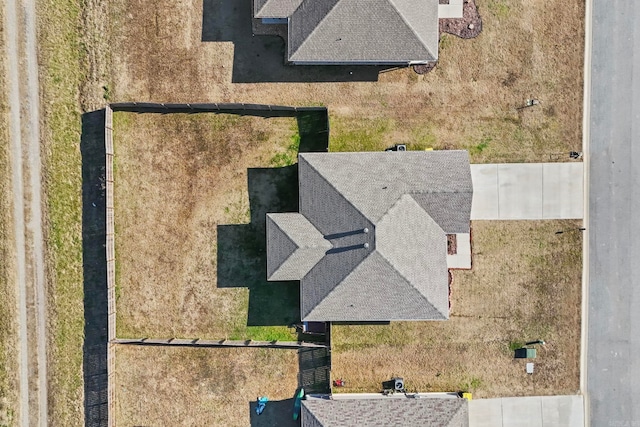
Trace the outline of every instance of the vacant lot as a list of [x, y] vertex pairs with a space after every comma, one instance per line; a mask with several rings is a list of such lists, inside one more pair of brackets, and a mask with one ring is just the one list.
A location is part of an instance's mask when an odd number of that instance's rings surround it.
[[[482, 34], [475, 40], [462, 40], [448, 34], [442, 38], [438, 68], [421, 77], [409, 69], [390, 71], [377, 77], [377, 70], [365, 67], [287, 67], [283, 66], [283, 43], [278, 37], [251, 37], [250, 0], [145, 0], [134, 3], [118, 0], [111, 7], [113, 27], [112, 53], [114, 85], [108, 92], [113, 101], [145, 100], [161, 102], [244, 102], [292, 105], [326, 105], [330, 110], [332, 129], [332, 150], [378, 149], [397, 143], [408, 143], [414, 147], [469, 148], [475, 162], [549, 161], [581, 147], [581, 127], [584, 1], [579, 0], [477, 0], [484, 22]], [[515, 110], [531, 97], [539, 98], [543, 104], [528, 109]]]
[[[162, 425], [173, 424], [185, 426], [219, 425], [230, 426], [286, 426], [292, 418], [293, 397], [297, 387], [297, 355], [295, 350], [253, 349], [203, 349], [147, 348], [128, 346], [118, 346], [116, 354], [116, 410], [115, 419], [118, 426]], [[255, 413], [255, 397], [264, 395], [270, 399], [263, 414], [258, 417]]]
[[297, 320], [299, 292], [295, 283], [266, 283], [264, 216], [266, 212], [290, 209], [286, 192], [297, 186], [295, 169], [285, 168], [266, 170], [260, 168], [279, 166], [294, 161], [297, 139], [296, 121], [291, 118], [264, 118], [208, 114], [192, 115], [178, 114], [165, 116], [148, 114], [115, 113], [115, 197], [118, 333], [120, 337], [186, 337], [272, 340], [296, 338], [287, 325]]
[[[334, 390], [340, 392], [381, 391], [381, 382], [395, 376], [403, 376], [409, 389], [423, 391], [451, 391], [470, 390], [478, 397], [577, 393], [579, 386], [580, 300], [581, 290], [581, 237], [578, 221], [504, 221], [497, 222], [473, 222], [473, 269], [469, 271], [455, 271], [452, 292], [451, 319], [444, 322], [400, 322], [379, 326], [333, 326], [332, 377], [346, 379], [348, 388]], [[539, 346], [534, 375], [525, 374], [525, 360], [514, 360], [512, 350], [525, 342], [544, 339], [547, 345]], [[555, 231], [570, 230], [558, 235]]]

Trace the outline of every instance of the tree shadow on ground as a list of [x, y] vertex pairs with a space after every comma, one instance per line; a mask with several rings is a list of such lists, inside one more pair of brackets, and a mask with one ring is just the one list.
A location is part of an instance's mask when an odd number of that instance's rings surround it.
[[80, 146], [82, 161], [82, 220], [84, 295], [84, 312], [85, 322], [83, 352], [84, 406], [85, 426], [101, 426], [106, 425], [108, 417], [107, 389], [108, 385], [107, 368], [108, 326], [107, 297], [107, 271], [105, 243], [106, 239], [106, 218], [105, 173], [106, 160], [105, 149], [105, 110], [85, 113], [82, 117], [82, 132]]
[[251, 0], [203, 0], [202, 42], [234, 42], [234, 51], [232, 83], [278, 82], [338, 82], [361, 81], [377, 81], [379, 73], [392, 68], [388, 67], [359, 65], [355, 66], [294, 66], [285, 64], [285, 43], [279, 36], [254, 36], [252, 32], [252, 7]]
[[294, 398], [276, 401], [268, 401], [261, 415], [256, 414], [257, 401], [249, 402], [250, 418], [250, 427], [296, 427], [301, 425], [301, 419], [293, 420], [293, 416]]

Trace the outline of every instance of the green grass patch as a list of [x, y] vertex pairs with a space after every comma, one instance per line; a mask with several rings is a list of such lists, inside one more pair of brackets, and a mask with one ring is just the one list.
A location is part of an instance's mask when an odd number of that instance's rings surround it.
[[490, 0], [488, 4], [488, 8], [491, 13], [495, 16], [500, 19], [504, 19], [509, 17], [510, 11], [510, 6], [503, 0]]
[[331, 116], [330, 121], [331, 127], [329, 147], [329, 151], [340, 152], [367, 151], [380, 151], [394, 144], [389, 138], [389, 134], [394, 130], [395, 126], [393, 120], [386, 118], [377, 118], [373, 119], [361, 118], [354, 119], [337, 116]]
[[288, 145], [285, 146], [285, 151], [276, 153], [270, 160], [270, 167], [280, 167], [289, 166], [297, 163], [297, 158], [299, 150], [300, 144], [300, 135], [297, 130], [297, 125], [294, 131], [295, 133], [290, 137]]

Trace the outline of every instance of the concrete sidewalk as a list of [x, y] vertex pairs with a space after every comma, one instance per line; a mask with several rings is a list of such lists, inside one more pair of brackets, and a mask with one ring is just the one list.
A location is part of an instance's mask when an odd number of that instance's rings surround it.
[[482, 399], [470, 400], [469, 405], [469, 427], [584, 427], [583, 397], [579, 395], [570, 396], [547, 396]]
[[583, 197], [584, 190], [583, 179], [583, 163], [578, 162], [556, 163], [472, 164], [471, 171], [474, 190], [471, 214], [471, 220], [529, 220], [552, 219], [582, 219], [584, 214]]

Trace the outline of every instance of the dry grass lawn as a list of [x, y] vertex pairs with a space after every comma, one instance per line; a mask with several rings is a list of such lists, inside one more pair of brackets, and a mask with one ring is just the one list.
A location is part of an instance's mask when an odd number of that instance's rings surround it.
[[[116, 406], [115, 421], [118, 426], [162, 426], [166, 425], [197, 426], [207, 425], [214, 426], [267, 426], [286, 425], [292, 414], [292, 399], [297, 387], [297, 353], [293, 350], [256, 349], [235, 349], [147, 348], [121, 345], [116, 348]], [[263, 414], [258, 418], [254, 412], [256, 396], [267, 395], [270, 400]]]
[[[109, 101], [200, 102], [237, 102], [289, 105], [324, 105], [330, 109], [332, 151], [378, 150], [397, 143], [407, 143], [410, 149], [469, 149], [473, 162], [535, 162], [566, 159], [568, 151], [581, 149], [581, 128], [584, 2], [580, 0], [477, 0], [485, 30], [476, 40], [461, 40], [447, 34], [441, 41], [439, 65], [433, 72], [421, 76], [406, 68], [379, 74], [367, 67], [284, 67], [282, 41], [276, 37], [251, 37], [250, 0], [116, 0], [110, 3], [111, 86], [104, 89]], [[297, 314], [284, 312], [276, 322], [263, 318], [251, 322], [251, 291], [263, 292], [253, 306], [280, 299], [288, 307], [274, 287], [242, 286], [260, 279], [259, 254], [251, 253], [252, 236], [224, 228], [231, 246], [245, 247], [248, 251], [222, 251], [215, 243], [220, 224], [247, 223], [251, 218], [247, 190], [247, 168], [272, 164], [274, 153], [286, 151], [293, 131], [290, 123], [281, 119], [223, 119], [219, 116], [130, 116], [116, 121], [116, 251], [118, 259], [118, 332], [120, 336], [197, 336], [201, 338], [287, 336], [286, 327], [272, 327]], [[453, 317], [449, 322], [396, 324], [385, 327], [339, 327], [335, 329], [334, 375], [346, 377], [350, 387], [345, 391], [378, 390], [378, 383], [393, 374], [404, 375], [410, 387], [422, 389], [472, 389], [480, 396], [565, 392], [578, 389], [579, 283], [580, 270], [579, 235], [553, 235], [556, 229], [573, 223], [475, 223], [474, 271], [455, 273]], [[190, 396], [192, 386], [168, 387], [148, 363], [131, 372], [119, 357], [119, 377], [157, 378], [148, 390], [141, 386], [130, 393], [119, 386], [119, 418], [129, 419], [131, 413], [145, 413], [144, 423], [171, 410], [188, 415], [189, 399], [173, 400], [179, 393]], [[537, 361], [537, 374], [526, 378], [523, 365], [510, 359], [509, 341], [540, 337], [548, 341]], [[223, 272], [238, 273], [236, 287], [217, 287], [217, 260], [229, 252], [236, 267]], [[170, 368], [187, 376], [195, 359], [188, 354]], [[228, 407], [245, 413], [253, 392]], [[529, 97], [539, 98], [543, 104], [529, 109], [516, 110]], [[234, 363], [235, 358], [212, 356], [210, 364]], [[138, 409], [139, 396], [150, 396]]]
[[[388, 325], [370, 325], [366, 326], [334, 325], [332, 331], [332, 377], [345, 379], [348, 387], [333, 390], [337, 392], [377, 392], [381, 390], [381, 382], [395, 376], [403, 376], [409, 389], [421, 391], [450, 391], [471, 390], [476, 397], [565, 394], [579, 392], [579, 376], [581, 275], [581, 234], [576, 230], [581, 224], [576, 221], [478, 221], [473, 223], [473, 269], [469, 271], [455, 270], [452, 288], [451, 320], [443, 322], [394, 322]], [[512, 349], [519, 344], [538, 339], [546, 340], [546, 346], [539, 346], [533, 375], [525, 374], [525, 360], [514, 360]], [[554, 233], [559, 230], [572, 230], [560, 235]]]
[[115, 113], [115, 203], [118, 310], [117, 327], [119, 337], [186, 337], [272, 340], [296, 338], [287, 326], [298, 318], [298, 290], [295, 284], [267, 283], [264, 268], [264, 228], [248, 225], [259, 210], [263, 213], [253, 222], [264, 220], [264, 212], [282, 208], [276, 183], [252, 180], [252, 189], [259, 185], [263, 207], [254, 199], [251, 213], [248, 189], [248, 168], [270, 167], [281, 161], [296, 133], [295, 119], [286, 118], [267, 119], [229, 115], [139, 115], [128, 113]]
[[[123, 0], [115, 0], [111, 6], [113, 29], [112, 51], [114, 86], [108, 91], [113, 101], [194, 102], [236, 102], [296, 105], [326, 105], [331, 113], [331, 150], [379, 149], [397, 143], [408, 143], [411, 148], [468, 148], [475, 162], [503, 162], [565, 160], [569, 150], [580, 151], [584, 30], [583, 26], [584, 2], [580, 0], [477, 0], [484, 31], [476, 40], [462, 40], [448, 34], [441, 40], [439, 64], [433, 72], [419, 77], [410, 68], [381, 73], [376, 83], [376, 73], [360, 67], [287, 67], [283, 66], [283, 44], [278, 37], [251, 37], [250, 0], [142, 0], [133, 5]], [[519, 111], [515, 110], [531, 97], [541, 99], [542, 105]]]

